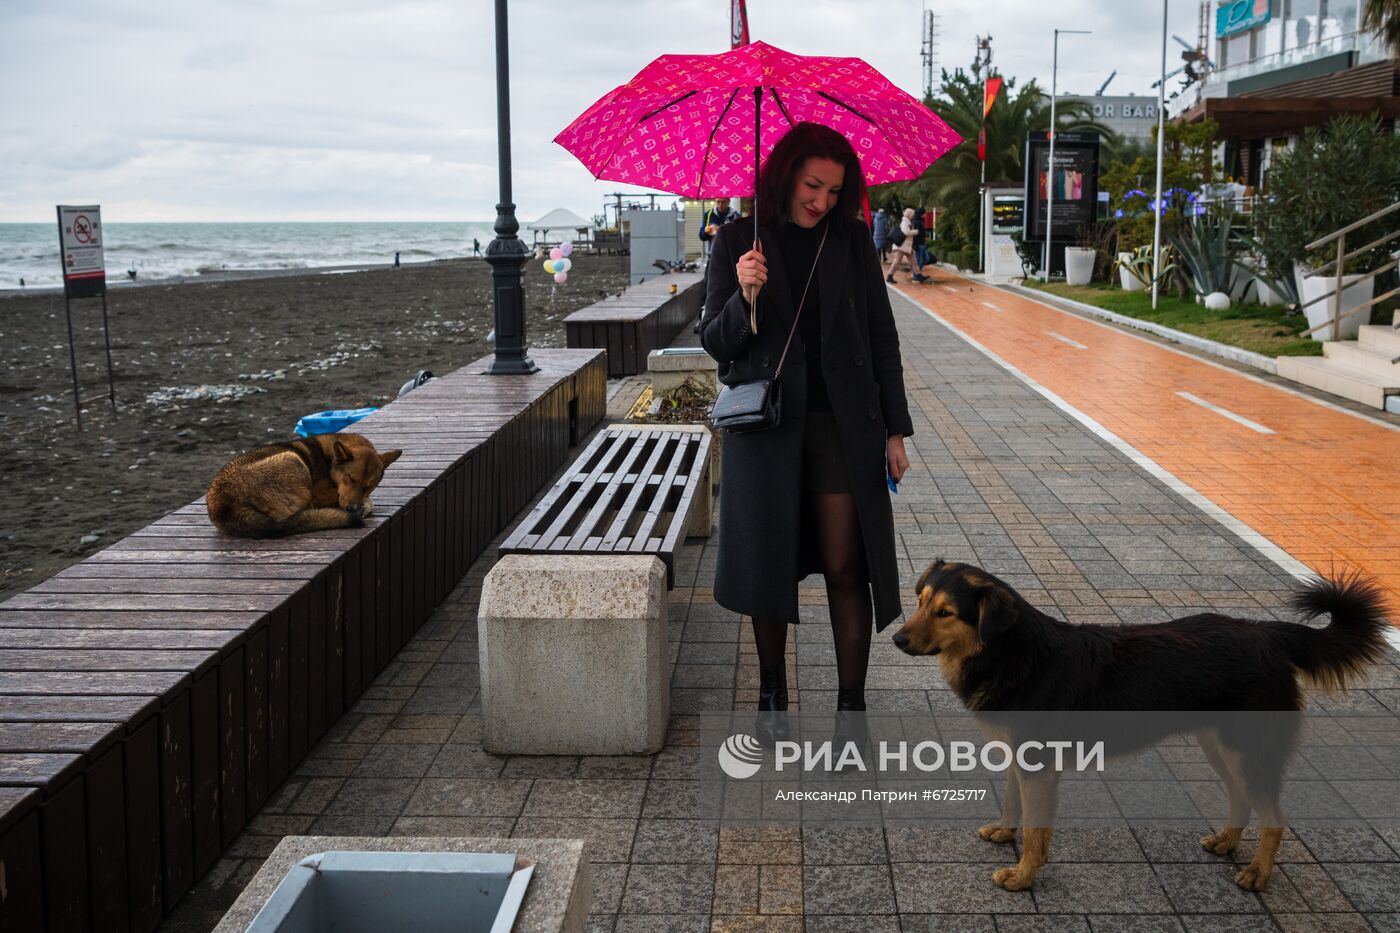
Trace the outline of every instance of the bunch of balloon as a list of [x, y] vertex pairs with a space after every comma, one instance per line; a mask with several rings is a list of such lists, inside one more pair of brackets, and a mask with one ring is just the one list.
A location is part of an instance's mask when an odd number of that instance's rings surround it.
[[571, 256], [573, 249], [571, 242], [567, 241], [558, 246], [551, 249], [549, 253], [549, 258], [545, 260], [543, 264], [545, 272], [553, 275], [555, 283], [561, 285], [566, 283], [568, 271], [571, 267]]

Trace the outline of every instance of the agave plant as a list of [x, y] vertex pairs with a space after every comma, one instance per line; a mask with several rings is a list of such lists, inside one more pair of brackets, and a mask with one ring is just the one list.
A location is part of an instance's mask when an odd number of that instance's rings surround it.
[[[1150, 290], [1153, 283], [1153, 253], [1151, 245], [1137, 247], [1127, 260], [1120, 258], [1115, 261], [1114, 270], [1122, 268], [1146, 290]], [[1161, 248], [1161, 267], [1156, 279], [1163, 286], [1178, 267], [1170, 244], [1163, 244]]]
[[1226, 213], [1208, 211], [1196, 214], [1180, 231], [1170, 231], [1168, 235], [1182, 265], [1189, 276], [1192, 288], [1197, 297], [1203, 298], [1214, 292], [1230, 293], [1240, 270], [1233, 258], [1231, 217]]

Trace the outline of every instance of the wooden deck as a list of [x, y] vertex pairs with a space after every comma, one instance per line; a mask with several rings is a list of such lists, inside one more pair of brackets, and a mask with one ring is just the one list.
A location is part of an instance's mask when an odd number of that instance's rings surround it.
[[[570, 348], [604, 348], [607, 352], [609, 377], [613, 379], [646, 371], [648, 354], [652, 350], [666, 347], [698, 316], [704, 300], [704, 279], [702, 273], [668, 273], [658, 275], [639, 285], [631, 286], [620, 296], [609, 297], [565, 317], [567, 344]], [[669, 291], [673, 285], [677, 287], [674, 295]]]
[[374, 495], [375, 512], [364, 529], [324, 532], [277, 540], [228, 539], [211, 528], [200, 499], [0, 605], [0, 872], [7, 890], [0, 905], [0, 930], [152, 929], [266, 801], [270, 793], [406, 642], [496, 535], [570, 457], [570, 448], [605, 416], [605, 355], [595, 350], [535, 350], [541, 372], [531, 376], [485, 376], [486, 359], [421, 387], [355, 426], [379, 447], [405, 449]]

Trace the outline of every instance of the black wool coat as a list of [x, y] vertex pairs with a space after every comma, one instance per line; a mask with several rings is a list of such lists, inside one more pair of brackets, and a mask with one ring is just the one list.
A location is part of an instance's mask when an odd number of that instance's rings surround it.
[[[872, 591], [876, 628], [882, 629], [901, 614], [899, 574], [890, 496], [886, 481], [886, 446], [889, 436], [913, 434], [904, 387], [897, 329], [871, 236], [864, 222], [834, 218], [818, 263], [819, 307], [807, 307], [802, 314], [820, 313], [822, 341], [821, 362], [852, 485]], [[815, 524], [801, 493], [801, 450], [806, 407], [807, 363], [799, 327], [782, 367], [782, 422], [775, 428], [722, 437], [718, 559], [714, 590], [716, 603], [739, 613], [798, 621], [798, 581], [820, 571]], [[717, 361], [719, 381], [729, 386], [774, 375], [796, 313], [788, 276], [805, 277], [809, 270], [785, 270], [780, 246], [767, 230], [761, 234], [769, 278], [758, 299], [758, 334], [750, 331], [749, 310], [738, 285], [735, 263], [753, 244], [753, 220], [747, 217], [719, 229], [707, 272], [707, 293], [699, 331], [703, 348]]]

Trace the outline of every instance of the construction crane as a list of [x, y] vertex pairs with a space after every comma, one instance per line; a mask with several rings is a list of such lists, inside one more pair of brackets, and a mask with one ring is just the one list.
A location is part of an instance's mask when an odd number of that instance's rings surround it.
[[1098, 89], [1095, 96], [1102, 96], [1105, 90], [1111, 82], [1117, 73], [1115, 68], [1108, 77]]

